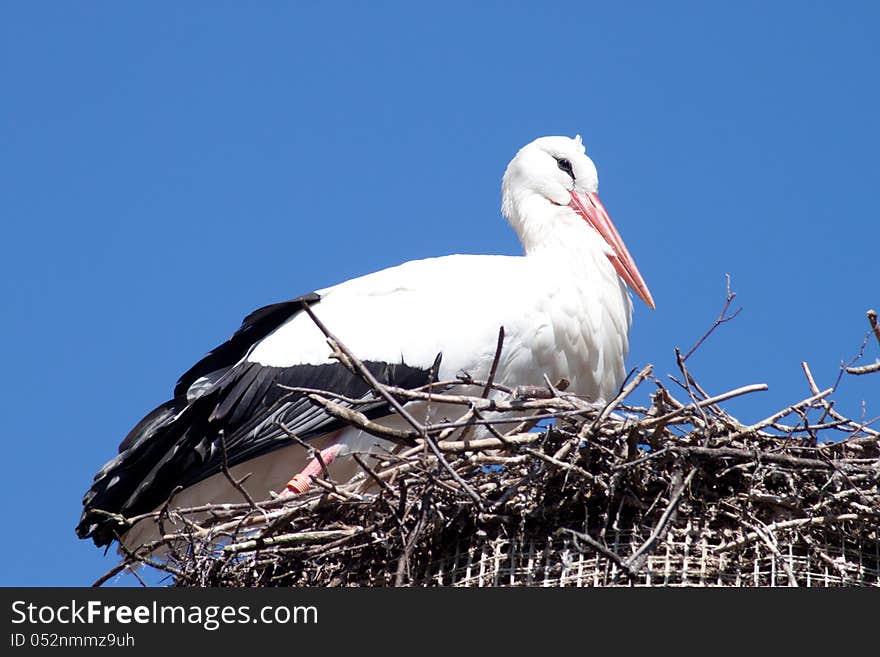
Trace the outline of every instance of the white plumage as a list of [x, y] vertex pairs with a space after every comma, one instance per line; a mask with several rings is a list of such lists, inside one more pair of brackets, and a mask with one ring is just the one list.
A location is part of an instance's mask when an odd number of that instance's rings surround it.
[[[443, 353], [439, 378], [447, 380], [464, 371], [476, 378], [486, 378], [494, 356], [500, 325], [505, 328], [505, 341], [498, 371], [499, 380], [541, 385], [543, 373], [555, 380], [569, 377], [575, 390], [594, 399], [614, 393], [623, 372], [632, 304], [606, 257], [592, 277], [571, 276], [571, 266], [545, 252], [528, 257], [458, 255], [415, 261], [361, 277], [321, 291], [321, 303], [313, 311], [361, 360], [431, 364], [438, 353]], [[287, 366], [305, 363], [331, 362], [326, 339], [310, 317], [302, 312], [257, 345], [247, 359], [264, 365]], [[616, 294], [600, 295], [591, 291], [613, 284]]]

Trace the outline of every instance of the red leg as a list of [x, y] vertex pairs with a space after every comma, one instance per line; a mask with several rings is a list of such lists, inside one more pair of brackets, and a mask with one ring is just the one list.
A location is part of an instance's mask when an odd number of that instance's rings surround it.
[[[305, 492], [312, 487], [311, 477], [322, 475], [322, 468], [318, 459], [314, 457], [301, 472], [292, 477], [285, 487], [288, 494], [300, 494]], [[337, 444], [320, 451], [320, 455], [325, 465], [329, 465], [336, 457], [341, 449], [343, 445]]]

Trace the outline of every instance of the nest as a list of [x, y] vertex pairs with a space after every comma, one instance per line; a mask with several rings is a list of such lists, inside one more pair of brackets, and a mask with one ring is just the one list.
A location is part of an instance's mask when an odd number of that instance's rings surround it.
[[[166, 571], [180, 586], [459, 586], [560, 585], [880, 586], [880, 432], [838, 413], [829, 398], [834, 389], [820, 390], [804, 362], [809, 396], [752, 425], [744, 424], [723, 409], [724, 401], [766, 388], [756, 384], [713, 396], [702, 390], [677, 351], [680, 374], [673, 389], [654, 377], [650, 366], [631, 377], [615, 399], [601, 407], [564, 392], [564, 380], [538, 388], [508, 389], [491, 381], [457, 380], [419, 391], [393, 389], [371, 380], [375, 395], [397, 404], [424, 397], [465, 407], [467, 413], [456, 423], [434, 426], [413, 425], [414, 446], [375, 460], [356, 455], [363, 471], [350, 482], [333, 482], [326, 471], [310, 491], [294, 498], [254, 501], [244, 495], [241, 504], [157, 511], [185, 528], [162, 538], [169, 555], [165, 561], [130, 552], [114, 572], [138, 562]], [[313, 402], [370, 432], [384, 432], [358, 412], [339, 407], [330, 391], [308, 391]], [[357, 372], [360, 362], [328, 332], [328, 340], [339, 358]], [[649, 407], [632, 406], [628, 401], [639, 386], [652, 386]], [[521, 416], [516, 425], [491, 419], [497, 411], [517, 410]], [[880, 371], [877, 364], [850, 369], [853, 375]]]

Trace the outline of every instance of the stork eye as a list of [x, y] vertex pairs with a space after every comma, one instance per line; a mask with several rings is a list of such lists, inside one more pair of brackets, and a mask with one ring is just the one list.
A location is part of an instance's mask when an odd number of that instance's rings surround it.
[[565, 158], [557, 158], [557, 162], [559, 169], [563, 171], [569, 175], [572, 179], [573, 182], [575, 179], [571, 162]]

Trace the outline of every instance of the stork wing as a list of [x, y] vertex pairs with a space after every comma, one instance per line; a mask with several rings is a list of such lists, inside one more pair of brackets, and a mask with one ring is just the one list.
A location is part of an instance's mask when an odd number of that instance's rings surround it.
[[[221, 471], [224, 445], [229, 468], [292, 443], [284, 427], [305, 441], [330, 432], [344, 425], [300, 394], [287, 391], [282, 386], [327, 390], [352, 399], [368, 399], [373, 396], [367, 383], [336, 362], [317, 362], [278, 367], [248, 361], [245, 357], [253, 348], [254, 344], [301, 312], [304, 303], [319, 304], [321, 295], [313, 294], [263, 308], [246, 317], [240, 329], [228, 341], [215, 348], [181, 377], [175, 388], [175, 397], [150, 412], [121, 442], [118, 455], [101, 468], [83, 499], [84, 510], [76, 531], [81, 538], [91, 537], [99, 547], [112, 542], [116, 528], [100, 510], [129, 517], [153, 510], [165, 502], [177, 487], [185, 488]], [[413, 367], [402, 363], [367, 362], [363, 363], [379, 381], [393, 386], [416, 387], [430, 383], [431, 367]], [[378, 399], [357, 407], [371, 419], [389, 414], [385, 401]]]
[[[519, 275], [522, 259], [497, 256], [449, 256], [407, 263], [292, 300], [262, 308], [247, 317], [233, 337], [210, 352], [179, 378], [173, 398], [148, 414], [121, 442], [119, 454], [99, 471], [84, 498], [84, 511], [76, 531], [81, 538], [91, 537], [100, 546], [113, 541], [114, 525], [102, 511], [129, 517], [157, 509], [177, 487], [186, 488], [221, 471], [224, 445], [229, 468], [290, 444], [290, 438], [280, 423], [303, 440], [316, 439], [343, 425], [300, 394], [285, 390], [282, 386], [326, 390], [351, 399], [369, 399], [357, 409], [373, 419], [390, 413], [383, 399], [370, 399], [370, 386], [332, 359], [325, 337], [303, 309], [305, 303], [360, 358], [380, 382], [410, 389], [428, 384], [436, 377], [448, 379], [463, 371], [478, 377], [487, 373], [495, 351], [499, 326], [504, 325], [512, 342], [518, 340], [519, 348], [510, 351], [512, 365], [529, 365], [521, 335], [533, 329], [522, 317], [523, 296], [532, 277]], [[470, 283], [488, 275], [505, 276], [517, 296], [509, 299], [495, 292], [487, 297], [469, 293]]]

